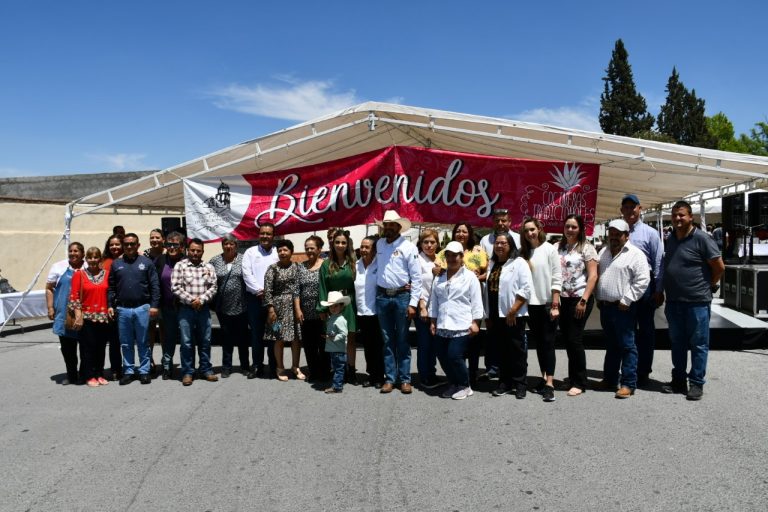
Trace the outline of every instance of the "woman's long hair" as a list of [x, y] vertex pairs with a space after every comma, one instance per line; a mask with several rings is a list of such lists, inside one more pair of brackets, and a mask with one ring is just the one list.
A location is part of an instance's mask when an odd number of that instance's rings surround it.
[[468, 238], [466, 244], [466, 250], [472, 250], [477, 242], [475, 238], [474, 230], [472, 226], [468, 223], [464, 222], [460, 222], [455, 224], [452, 231], [452, 240], [455, 240], [456, 230], [461, 226], [466, 226], [468, 233]]
[[[329, 273], [332, 275], [341, 269], [345, 263], [348, 265], [354, 277], [356, 270], [355, 259], [355, 255], [353, 247], [353, 243], [347, 232], [340, 230], [336, 230], [331, 239], [331, 245], [329, 249]], [[341, 236], [345, 238], [347, 242], [347, 247], [342, 259], [338, 257], [333, 243], [337, 237]]]
[[539, 219], [531, 217], [526, 217], [521, 224], [520, 231], [521, 245], [520, 254], [530, 265], [530, 258], [532, 257], [534, 248], [532, 247], [525, 234], [525, 224], [533, 222], [539, 231], [538, 240], [540, 244], [546, 242], [546, 235], [543, 224]]
[[559, 249], [564, 250], [567, 248], [567, 239], [565, 236], [565, 222], [573, 218], [577, 223], [579, 227], [579, 232], [577, 236], [577, 243], [575, 248], [577, 252], [581, 252], [586, 241], [585, 231], [583, 217], [577, 214], [570, 214], [564, 219], [563, 236], [559, 244]]
[[[510, 253], [508, 259], [513, 260], [518, 257], [520, 254], [516, 245], [513, 238], [507, 233], [503, 233], [496, 235], [496, 242], [500, 238], [505, 238], [510, 246]], [[498, 258], [494, 249], [491, 259], [494, 263], [498, 263]]]

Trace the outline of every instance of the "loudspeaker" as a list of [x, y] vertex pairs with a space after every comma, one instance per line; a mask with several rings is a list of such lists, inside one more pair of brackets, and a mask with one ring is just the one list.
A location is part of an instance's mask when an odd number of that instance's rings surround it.
[[161, 217], [161, 227], [164, 234], [166, 236], [173, 231], [181, 232], [182, 224], [182, 219], [178, 217]]
[[764, 225], [768, 224], [768, 192], [761, 192], [757, 193], [753, 193], [748, 196], [748, 225], [753, 226]]
[[725, 230], [730, 231], [736, 229], [744, 229], [742, 227], [745, 223], [745, 195], [742, 193], [736, 195], [726, 196], [722, 198], [722, 222]]

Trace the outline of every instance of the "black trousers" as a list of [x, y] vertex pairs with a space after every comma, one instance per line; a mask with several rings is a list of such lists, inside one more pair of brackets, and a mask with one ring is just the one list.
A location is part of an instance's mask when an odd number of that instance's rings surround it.
[[232, 370], [234, 348], [237, 346], [240, 365], [242, 371], [250, 371], [250, 349], [251, 343], [250, 334], [248, 330], [248, 320], [247, 313], [244, 312], [239, 315], [228, 315], [216, 312], [222, 331], [222, 335], [220, 339], [222, 350], [222, 365], [224, 369]]
[[109, 340], [111, 329], [110, 324], [85, 320], [80, 335], [80, 350], [83, 361], [84, 369], [84, 380], [95, 378], [103, 377], [106, 346]]
[[358, 333], [357, 340], [363, 340], [366, 369], [371, 383], [378, 383], [383, 384], [385, 381], [384, 371], [383, 346], [383, 340], [380, 325], [377, 316], [357, 316], [357, 321]]
[[302, 332], [302, 343], [304, 350], [310, 377], [314, 381], [327, 381], [331, 379], [330, 362], [330, 358], [329, 354], [325, 352], [325, 340], [323, 336], [325, 332], [325, 322], [319, 319], [304, 320], [301, 328]]
[[584, 314], [579, 320], [575, 316], [576, 307], [580, 301], [580, 297], [561, 297], [559, 323], [561, 334], [566, 347], [568, 358], [568, 376], [571, 386], [584, 390], [587, 386], [587, 373], [585, 349], [583, 342], [583, 333], [585, 325], [594, 305], [594, 297], [589, 297]]
[[110, 331], [109, 338], [109, 354], [110, 368], [113, 373], [121, 375], [122, 373], [122, 359], [121, 346], [119, 337], [119, 333], [116, 320], [109, 324]]
[[[84, 380], [85, 372], [85, 367], [83, 363], [82, 348], [78, 339], [65, 336], [60, 336], [60, 349], [65, 363], [67, 379], [72, 385]], [[80, 366], [78, 370], [78, 345], [81, 351], [80, 356]]]
[[553, 376], [555, 372], [556, 361], [555, 346], [555, 338], [557, 327], [557, 321], [550, 320], [550, 308], [545, 305], [528, 305], [529, 319], [529, 335], [536, 345], [537, 358], [541, 372], [545, 373], [549, 376]]
[[499, 352], [499, 358], [500, 382], [513, 389], [519, 384], [525, 386], [527, 373], [527, 347], [525, 335], [525, 317], [518, 317], [514, 326], [507, 325], [505, 318], [494, 319], [491, 326], [489, 335], [496, 339]]

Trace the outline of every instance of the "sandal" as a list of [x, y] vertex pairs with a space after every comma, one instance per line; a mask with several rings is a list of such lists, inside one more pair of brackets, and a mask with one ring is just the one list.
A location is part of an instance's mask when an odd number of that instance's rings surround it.
[[567, 393], [567, 396], [578, 396], [582, 394], [585, 391], [580, 388], [576, 387], [571, 387]]
[[288, 376], [285, 374], [285, 370], [283, 369], [278, 369], [277, 372], [277, 379], [280, 381], [284, 382], [289, 380]]
[[302, 373], [301, 369], [297, 367], [292, 370], [297, 380], [305, 380], [306, 378], [306, 376]]

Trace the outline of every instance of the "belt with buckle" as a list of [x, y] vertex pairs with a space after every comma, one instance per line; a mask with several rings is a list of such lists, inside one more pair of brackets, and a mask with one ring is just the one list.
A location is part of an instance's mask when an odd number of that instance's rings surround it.
[[384, 288], [377, 285], [377, 292], [381, 295], [385, 295], [389, 297], [393, 297], [403, 293], [406, 293], [410, 291], [406, 287], [392, 288]]

